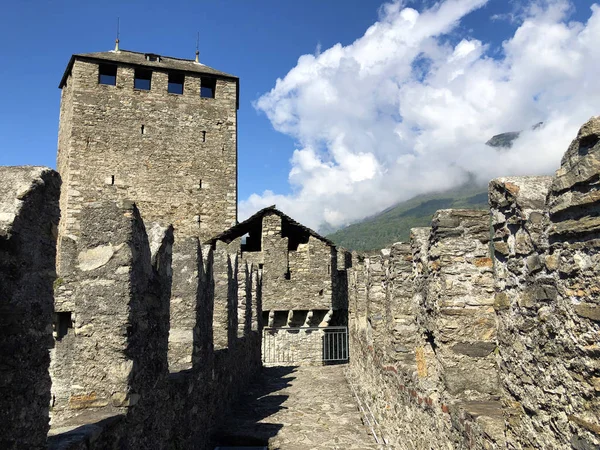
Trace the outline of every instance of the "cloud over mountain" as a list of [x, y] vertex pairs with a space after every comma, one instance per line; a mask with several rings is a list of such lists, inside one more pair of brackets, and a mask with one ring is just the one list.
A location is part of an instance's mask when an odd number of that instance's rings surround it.
[[[261, 207], [275, 203], [287, 213], [313, 227], [324, 223], [338, 227], [374, 213], [394, 203], [421, 193], [450, 188], [463, 183], [473, 174], [481, 181], [504, 175], [549, 174], [558, 166], [561, 157], [580, 125], [591, 116], [600, 114], [600, 45], [600, 6], [593, 5], [586, 23], [569, 22], [572, 5], [568, 0], [547, 0], [531, 3], [522, 14], [516, 32], [502, 43], [501, 52], [492, 52], [482, 37], [460, 34], [460, 23], [467, 14], [485, 5], [487, 0], [447, 0], [419, 12], [398, 1], [381, 6], [379, 20], [351, 45], [337, 44], [314, 55], [303, 55], [285, 77], [277, 80], [274, 88], [257, 100], [255, 107], [266, 114], [276, 130], [292, 136], [300, 146], [293, 153], [289, 178], [294, 194], [282, 195], [268, 191], [250, 196], [239, 205], [242, 218]], [[507, 131], [523, 130], [510, 149], [500, 152], [484, 145], [491, 136]], [[543, 126], [531, 129], [537, 122], [544, 122]]]

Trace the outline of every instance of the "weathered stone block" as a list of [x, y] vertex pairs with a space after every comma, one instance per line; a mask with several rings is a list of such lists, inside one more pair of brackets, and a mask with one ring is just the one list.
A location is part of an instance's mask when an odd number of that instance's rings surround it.
[[50, 403], [49, 350], [53, 344], [52, 334], [53, 312], [53, 283], [56, 277], [55, 266], [56, 229], [59, 221], [58, 201], [61, 181], [58, 174], [50, 169], [39, 167], [0, 167], [0, 384], [0, 449], [44, 449], [49, 425], [48, 407]]

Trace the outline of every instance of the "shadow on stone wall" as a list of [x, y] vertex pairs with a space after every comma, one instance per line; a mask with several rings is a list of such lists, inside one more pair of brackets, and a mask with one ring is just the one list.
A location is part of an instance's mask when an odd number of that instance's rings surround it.
[[265, 367], [259, 382], [252, 384], [244, 395], [242, 395], [232, 408], [233, 413], [229, 418], [214, 434], [212, 446], [267, 446], [270, 439], [276, 436], [284, 424], [260, 422], [264, 419], [274, 415], [283, 408], [283, 403], [288, 399], [288, 395], [270, 395], [292, 385], [291, 381], [295, 379], [292, 375], [298, 366], [279, 366], [277, 367]]
[[[70, 395], [69, 404], [55, 414], [50, 446], [54, 449], [106, 449], [115, 447], [133, 449], [208, 449], [211, 435], [235, 399], [261, 368], [259, 331], [254, 331], [237, 338], [237, 256], [228, 254], [227, 250], [217, 251], [223, 267], [214, 264], [215, 254], [209, 247], [201, 248], [197, 240], [185, 242], [186, 252], [196, 258], [194, 272], [187, 272], [195, 286], [180, 292], [180, 298], [194, 296], [196, 304], [185, 313], [194, 319], [184, 321], [190, 332], [182, 327], [178, 342], [169, 342], [170, 309], [173, 305], [171, 293], [172, 269], [173, 229], [153, 225], [147, 232], [135, 205], [117, 208], [95, 204], [90, 212], [84, 208], [82, 222], [84, 226], [101, 213], [109, 218], [101, 227], [108, 232], [112, 229], [111, 214], [122, 233], [120, 238], [110, 235], [115, 250], [111, 257], [104, 258], [100, 277], [91, 270], [84, 272], [80, 261], [73, 276], [65, 278], [62, 289], [73, 289], [72, 304], [79, 305], [74, 311], [76, 329], [88, 330], [98, 317], [116, 317], [117, 321], [102, 320], [103, 327], [96, 330], [118, 338], [89, 340], [94, 335], [89, 332], [77, 336], [73, 350], [79, 363], [73, 367], [73, 379], [78, 379], [80, 386], [89, 386], [87, 394]], [[99, 349], [108, 344], [114, 347], [109, 353], [104, 350], [103, 369], [115, 379], [117, 392], [98, 390], [107, 388], [92, 377], [87, 385], [86, 358], [95, 359], [87, 350], [93, 346]], [[226, 315], [224, 334], [230, 338], [227, 347], [213, 351], [213, 307], [215, 303], [222, 306]], [[95, 235], [91, 227], [80, 242], [78, 252], [95, 255], [104, 243], [87, 237]], [[108, 316], [102, 296], [111, 297], [113, 291], [124, 304]], [[168, 353], [177, 364], [188, 359], [192, 362], [191, 368], [169, 373]], [[259, 274], [246, 271], [247, 283], [260, 278]], [[91, 305], [93, 313], [82, 310], [83, 304]], [[224, 289], [215, 288], [215, 278], [219, 279]], [[123, 311], [127, 311], [127, 320], [117, 318]], [[108, 289], [102, 278], [111, 279]], [[253, 307], [251, 299], [246, 299], [249, 308]], [[98, 265], [92, 257], [93, 270]], [[193, 339], [191, 346], [185, 339]], [[171, 354], [169, 346], [175, 344]], [[179, 308], [180, 317], [184, 312]]]
[[59, 220], [58, 196], [61, 182], [58, 174], [50, 169], [38, 167], [0, 167], [0, 431], [0, 449], [39, 449], [44, 447], [48, 428], [48, 406], [50, 401], [49, 350], [53, 346], [52, 331], [54, 265], [56, 249], [55, 231]]

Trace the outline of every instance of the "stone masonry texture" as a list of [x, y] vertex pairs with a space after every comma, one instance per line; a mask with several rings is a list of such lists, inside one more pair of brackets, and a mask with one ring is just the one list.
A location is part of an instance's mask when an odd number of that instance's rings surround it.
[[58, 201], [60, 186], [60, 179], [57, 173], [49, 169], [40, 167], [0, 167], [0, 424], [0, 449], [44, 449], [49, 423], [48, 406], [50, 402], [49, 350], [52, 346], [52, 323], [53, 305], [52, 286], [55, 276], [55, 262], [56, 229], [59, 219]]
[[[245, 335], [242, 325], [253, 313], [245, 302], [234, 303], [236, 299], [252, 299], [252, 291], [247, 289], [244, 280], [250, 266], [261, 272], [261, 309], [265, 311], [261, 325], [276, 329], [268, 330], [263, 343], [263, 361], [267, 363], [290, 362], [305, 364], [320, 362], [323, 355], [323, 332], [285, 331], [288, 327], [326, 327], [330, 325], [345, 325], [347, 321], [347, 281], [345, 267], [338, 268], [338, 251], [331, 242], [272, 207], [268, 207], [258, 212], [250, 218], [215, 237], [209, 241], [215, 250], [215, 263], [219, 274], [215, 281], [215, 310], [213, 326], [217, 348], [223, 348], [235, 337], [226, 335], [225, 330], [231, 330], [238, 324], [238, 336]], [[237, 295], [235, 285], [229, 284], [238, 273]], [[232, 308], [237, 310], [237, 317], [232, 314]]]
[[77, 262], [72, 272], [63, 274], [57, 284], [57, 311], [69, 311], [72, 329], [65, 331], [74, 335], [66, 348], [58, 339], [54, 352], [57, 361], [70, 360], [70, 372], [55, 373], [54, 386], [62, 389], [53, 396], [53, 424], [58, 426], [65, 420], [84, 410], [103, 408], [121, 412], [149, 400], [164, 401], [159, 394], [149, 397], [149, 386], [155, 386], [158, 392], [166, 392], [169, 303], [171, 282], [172, 229], [153, 228], [149, 234], [155, 241], [150, 243], [144, 224], [136, 207], [130, 203], [101, 202], [82, 208], [82, 232], [74, 256]]
[[[489, 211], [439, 210], [428, 228], [411, 229], [411, 239], [370, 254], [348, 253], [274, 208], [268, 207], [236, 225], [236, 151], [238, 79], [192, 61], [122, 51], [73, 56], [63, 79], [58, 164], [62, 179], [50, 169], [35, 167], [0, 168], [0, 447], [10, 449], [96, 450], [133, 449], [209, 449], [248, 437], [274, 448], [372, 448], [368, 429], [382, 447], [402, 449], [600, 449], [600, 116], [583, 124], [552, 177], [503, 177], [489, 182]], [[277, 355], [295, 348], [303, 361], [311, 362], [330, 325], [349, 325], [350, 355], [348, 366], [262, 368], [262, 335], [278, 338]], [[133, 89], [134, 72], [152, 69], [151, 91]], [[99, 84], [99, 73], [106, 64], [117, 66], [115, 85]], [[183, 94], [166, 93], [168, 76], [184, 76]], [[266, 388], [278, 394], [247, 388], [262, 369]], [[231, 409], [242, 393], [255, 394], [254, 402]], [[215, 98], [202, 97], [199, 91], [215, 82]], [[298, 327], [318, 326], [318, 331], [296, 333]]]
[[[100, 199], [124, 199], [135, 201], [145, 221], [174, 226], [177, 235], [209, 238], [234, 225], [237, 218], [237, 78], [230, 76], [207, 74], [216, 84], [214, 98], [201, 98], [202, 73], [182, 72], [179, 64], [174, 70], [167, 58], [146, 69], [152, 70], [151, 90], [134, 89], [135, 72], [145, 60], [142, 54], [124, 52], [136, 57], [125, 63], [118, 55], [105, 52], [102, 59], [75, 57], [62, 89], [57, 167], [66, 182], [61, 197], [61, 209], [63, 213], [60, 236], [77, 235], [80, 226], [79, 215], [83, 203]], [[116, 64], [116, 85], [99, 84], [99, 66], [106, 63]], [[169, 73], [185, 75], [182, 95], [167, 93]], [[195, 70], [197, 65], [190, 60], [189, 64]]]
[[[199, 246], [193, 241], [187, 242], [192, 250], [195, 246], [196, 257], [189, 266], [195, 288], [196, 303], [189, 309], [185, 322], [192, 334], [191, 367], [177, 371], [167, 363], [170, 301], [171, 296], [173, 229], [155, 224], [146, 227], [136, 206], [129, 202], [105, 201], [83, 206], [81, 217], [81, 237], [72, 249], [73, 269], [55, 284], [60, 311], [69, 311], [72, 323], [56, 342], [54, 361], [69, 361], [68, 370], [54, 370], [52, 425], [49, 443], [51, 449], [209, 449], [212, 435], [232, 403], [261, 369], [260, 331], [252, 331], [252, 316], [247, 317], [248, 323], [242, 326], [250, 331], [241, 337], [237, 336], [237, 321], [224, 323], [225, 337], [231, 337], [221, 349], [217, 347], [213, 335], [213, 306], [219, 297], [219, 289], [215, 289], [214, 280], [223, 279], [226, 294], [238, 296], [238, 278], [229, 264], [222, 266], [214, 260], [230, 261], [234, 259], [227, 252]], [[237, 309], [231, 306], [227, 317], [237, 319]], [[247, 272], [247, 280], [260, 280], [259, 274]], [[68, 347], [60, 344], [70, 333], [72, 338]], [[235, 305], [238, 300], [225, 297], [226, 304]], [[252, 308], [252, 297], [242, 300]]]
[[[415, 229], [411, 232], [412, 270], [403, 262], [411, 258], [402, 242], [373, 255], [354, 255], [348, 278], [351, 351], [349, 376], [363, 401], [373, 413], [377, 429], [391, 448], [410, 449], [448, 448], [573, 449], [600, 449], [599, 367], [600, 309], [598, 302], [598, 180], [600, 176], [600, 117], [585, 123], [567, 151], [554, 177], [509, 177], [492, 180], [489, 186], [490, 211], [444, 210], [435, 213], [431, 229]], [[380, 284], [387, 287], [386, 305], [381, 306]], [[387, 311], [382, 331], [378, 320], [380, 310]], [[404, 303], [403, 314], [394, 313]]]
[[[346, 308], [345, 301], [334, 301], [340, 296], [333, 290], [342, 285], [337, 279], [338, 275], [345, 278], [345, 272], [338, 274], [337, 265], [337, 250], [333, 244], [313, 231], [304, 227], [274, 208], [270, 207], [258, 212], [248, 220], [212, 239], [213, 247], [225, 243], [231, 248], [237, 247], [242, 261], [262, 267], [262, 310], [267, 311], [314, 310], [327, 311], [334, 309]], [[241, 238], [248, 235], [244, 244]]]
[[[149, 58], [143, 53], [124, 51], [73, 55], [60, 86], [62, 90], [58, 146], [57, 167], [64, 180], [60, 203], [62, 215], [59, 231], [58, 260], [59, 274], [68, 269], [69, 259], [67, 254], [71, 241], [79, 239], [81, 231], [81, 211], [85, 204], [101, 200], [126, 200], [135, 202], [146, 223], [157, 223], [164, 227], [172, 225], [175, 233], [174, 262], [176, 275], [173, 281], [172, 328], [177, 331], [171, 339], [171, 364], [173, 368], [190, 368], [192, 351], [189, 326], [177, 321], [195, 301], [195, 292], [190, 289], [189, 279], [194, 276], [188, 264], [196, 258], [187, 239], [207, 239], [234, 225], [237, 220], [237, 126], [238, 78], [194, 62], [167, 57]], [[150, 90], [134, 89], [134, 80], [141, 70], [151, 71]], [[115, 85], [100, 84], [100, 72], [105, 66], [116, 69]], [[169, 78], [173, 76], [181, 76], [183, 81], [183, 94], [168, 93]], [[200, 96], [202, 86], [215, 83], [214, 98]]]

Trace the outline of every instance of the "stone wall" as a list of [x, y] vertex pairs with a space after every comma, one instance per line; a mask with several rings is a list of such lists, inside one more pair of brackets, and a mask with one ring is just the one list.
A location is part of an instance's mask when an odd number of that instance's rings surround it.
[[[350, 307], [351, 365], [347, 376], [377, 420], [374, 430], [394, 448], [560, 448], [591, 449], [600, 447], [599, 358], [600, 320], [598, 298], [598, 181], [600, 174], [600, 118], [594, 118], [584, 125], [564, 157], [555, 177], [515, 177], [494, 179], [489, 186], [490, 211], [442, 210], [435, 214], [431, 229], [414, 229], [411, 234], [411, 255], [406, 244], [399, 243], [377, 255], [354, 256], [353, 267], [348, 272]], [[382, 306], [381, 285], [387, 293]], [[383, 309], [385, 320], [378, 320]]]
[[64, 216], [59, 236], [78, 235], [81, 208], [84, 203], [101, 199], [128, 199], [136, 202], [145, 221], [174, 226], [177, 236], [209, 238], [237, 223], [237, 82], [234, 78], [216, 77], [215, 99], [200, 97], [201, 74], [185, 74], [183, 95], [167, 93], [169, 66], [167, 61], [162, 68], [152, 68], [151, 90], [133, 89], [135, 67], [117, 62], [116, 86], [99, 84], [99, 62], [76, 58], [62, 92], [57, 166], [66, 181], [60, 204]]
[[500, 245], [496, 245], [497, 277], [497, 305], [500, 328], [499, 341], [510, 345], [500, 347], [500, 360], [507, 399], [507, 437], [513, 446], [588, 449], [600, 447], [599, 357], [600, 321], [598, 298], [598, 233], [597, 218], [599, 214], [597, 181], [600, 175], [600, 118], [594, 118], [584, 125], [562, 159], [561, 167], [553, 178], [500, 179], [493, 182], [490, 197], [495, 232]]
[[[251, 250], [246, 250], [247, 246], [243, 246], [241, 255], [244, 261], [263, 266], [263, 310], [327, 310], [345, 306], [344, 300], [334, 301], [340, 297], [339, 292], [333, 290], [338, 287], [342, 290], [345, 286], [338, 284], [337, 250], [329, 243], [312, 235], [301, 228], [291, 223], [286, 216], [276, 212], [268, 212], [262, 216], [259, 230], [260, 236], [254, 236], [250, 233], [251, 238], [259, 240], [260, 244]], [[345, 272], [339, 277], [345, 279]]]
[[324, 354], [324, 341], [325, 327], [321, 328], [301, 330], [290, 330], [283, 327], [267, 330], [263, 336], [262, 349], [262, 357], [265, 365], [322, 365]]
[[[216, 253], [215, 260], [221, 278], [215, 279], [215, 343], [222, 349], [236, 336], [226, 334], [224, 330], [232, 330], [237, 326], [237, 337], [247, 334], [244, 326], [251, 320], [251, 330], [261, 329], [262, 325], [283, 330], [269, 330], [267, 342], [263, 343], [264, 363], [320, 363], [323, 355], [323, 332], [319, 331], [292, 332], [284, 328], [297, 327], [323, 327], [347, 324], [348, 294], [346, 271], [348, 262], [344, 252], [339, 253], [333, 244], [274, 208], [270, 207], [260, 211], [250, 218], [209, 241]], [[261, 273], [259, 292], [254, 292], [255, 281], [247, 276], [252, 272]], [[252, 302], [253, 297], [260, 303], [261, 314], [246, 301]]]
[[[147, 232], [138, 210], [132, 203], [101, 202], [83, 206], [81, 217], [81, 236], [73, 248], [71, 270], [56, 281], [56, 307], [62, 330], [57, 334], [52, 367], [53, 383], [52, 419], [53, 433], [66, 427], [88, 423], [107, 417], [121, 415], [125, 417], [118, 440], [126, 446], [138, 445], [147, 447], [156, 441], [166, 441], [169, 430], [163, 426], [162, 417], [168, 412], [168, 370], [167, 359], [173, 230], [155, 225]], [[68, 371], [60, 365], [68, 361]]]
[[[57, 166], [65, 181], [60, 200], [63, 217], [59, 226], [58, 249], [58, 272], [61, 277], [71, 271], [71, 251], [81, 234], [82, 209], [90, 202], [134, 200], [145, 222], [174, 227], [172, 316], [169, 360], [174, 371], [191, 367], [193, 332], [188, 312], [196, 302], [196, 284], [197, 240], [204, 241], [237, 223], [237, 118], [238, 82], [235, 77], [215, 74], [210, 68], [208, 76], [216, 82], [215, 98], [204, 98], [200, 94], [205, 74], [177, 71], [169, 57], [153, 65], [150, 90], [134, 89], [135, 64], [123, 62], [136, 55], [146, 63], [142, 55], [129, 52], [107, 53], [99, 60], [76, 56], [62, 86]], [[103, 63], [115, 64], [117, 70], [115, 86], [99, 83], [99, 65]], [[183, 75], [183, 94], [168, 93], [167, 88], [170, 72]], [[195, 72], [201, 67], [192, 62], [177, 60], [176, 65], [192, 64]]]
[[0, 405], [0, 449], [44, 449], [49, 425], [48, 407], [50, 400], [49, 354], [48, 349], [52, 347], [52, 325], [53, 303], [52, 284], [55, 278], [55, 262], [56, 230], [59, 220], [59, 206], [60, 179], [57, 173], [49, 169], [38, 167], [0, 167]]
[[[69, 258], [74, 259], [70, 272], [56, 282], [57, 311], [71, 319], [57, 338], [52, 370], [54, 384], [50, 449], [66, 449], [151, 448], [156, 449], [179, 448], [210, 449], [213, 433], [233, 402], [261, 368], [261, 329], [252, 329], [252, 314], [247, 315], [243, 327], [247, 332], [237, 337], [238, 274], [236, 253], [230, 254], [228, 247], [213, 251], [210, 246], [200, 247], [197, 239], [186, 240], [186, 258], [177, 263], [188, 290], [177, 292], [172, 298], [183, 299], [176, 312], [177, 320], [168, 317], [171, 295], [173, 230], [155, 225], [146, 230], [138, 210], [132, 203], [107, 201], [83, 206], [81, 217], [81, 237], [73, 244]], [[255, 269], [243, 272], [244, 282], [253, 295], [242, 300], [259, 317], [261, 312], [251, 299], [260, 297], [260, 274]], [[169, 324], [178, 326], [176, 335], [169, 340]], [[225, 304], [226, 319], [222, 321], [218, 311]], [[222, 325], [223, 329], [213, 328], [215, 323]], [[225, 336], [224, 346], [219, 338]]]

